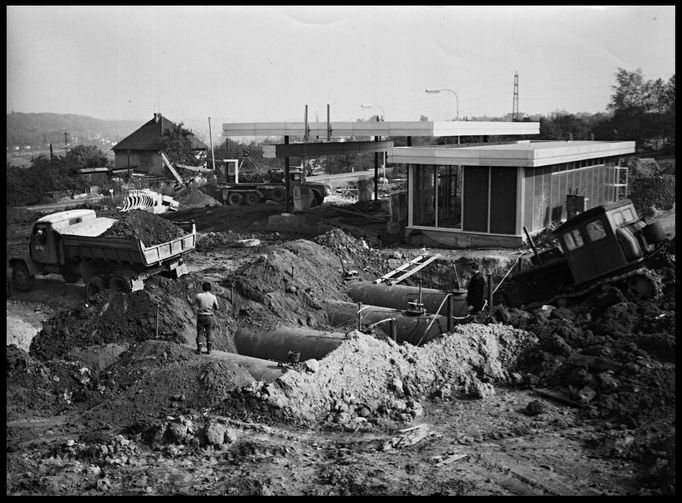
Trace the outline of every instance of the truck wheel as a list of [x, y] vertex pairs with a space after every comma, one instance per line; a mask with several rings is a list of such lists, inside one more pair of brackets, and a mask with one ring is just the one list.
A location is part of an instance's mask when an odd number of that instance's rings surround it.
[[245, 203], [250, 206], [254, 206], [260, 203], [260, 197], [257, 193], [253, 192], [250, 192], [245, 195], [244, 200]]
[[63, 270], [61, 273], [66, 283], [76, 283], [80, 280], [81, 276], [77, 271], [69, 270]]
[[243, 200], [244, 199], [242, 194], [240, 193], [234, 193], [234, 192], [229, 194], [227, 200], [229, 205], [238, 205], [242, 204]]
[[93, 276], [87, 283], [85, 288], [86, 294], [88, 300], [92, 300], [99, 292], [103, 291], [107, 288], [107, 284], [105, 280], [100, 276]]
[[28, 268], [24, 262], [20, 262], [14, 265], [12, 273], [12, 277], [15, 288], [20, 291], [25, 292], [29, 291], [33, 288], [35, 281], [35, 277], [30, 273]]
[[280, 203], [284, 201], [285, 199], [285, 190], [282, 188], [274, 188], [271, 193], [270, 198], [274, 201]]
[[314, 198], [311, 204], [311, 207], [319, 206], [323, 204], [324, 198], [319, 192], [313, 190]]
[[121, 292], [128, 293], [132, 291], [131, 285], [129, 281], [124, 277], [116, 274], [112, 276], [109, 282], [109, 289], [116, 292]]

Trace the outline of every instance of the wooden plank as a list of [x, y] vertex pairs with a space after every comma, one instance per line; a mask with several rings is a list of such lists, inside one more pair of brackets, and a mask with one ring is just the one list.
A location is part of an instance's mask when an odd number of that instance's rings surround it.
[[174, 168], [166, 156], [163, 152], [160, 152], [162, 158], [174, 177], [178, 182], [179, 184], [184, 185], [185, 185], [184, 181], [183, 180]]
[[388, 279], [397, 273], [402, 271], [414, 264], [420, 262], [423, 256], [419, 256], [411, 261], [402, 265], [386, 274], [380, 278], [374, 281], [376, 283], [380, 283], [385, 280]]
[[398, 278], [389, 282], [394, 285], [402, 281], [428, 265], [440, 256], [436, 255], [431, 257], [430, 257], [425, 261], [413, 269], [407, 272]]

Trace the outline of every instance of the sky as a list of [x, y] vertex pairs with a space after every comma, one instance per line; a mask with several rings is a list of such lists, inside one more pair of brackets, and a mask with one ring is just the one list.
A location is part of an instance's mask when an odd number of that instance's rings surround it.
[[[561, 109], [571, 113], [606, 111], [618, 67], [631, 71], [641, 68], [645, 78], [669, 80], [675, 69], [675, 6], [667, 6], [315, 6], [40, 6], [7, 6], [7, 112], [44, 112], [86, 115], [101, 119], [150, 120], [157, 111], [178, 124], [207, 124], [209, 116], [215, 132], [226, 122], [303, 122], [307, 104], [309, 121], [326, 121], [328, 104], [332, 121], [353, 121], [383, 114], [386, 121], [445, 120], [482, 116], [499, 117], [513, 111], [514, 77], [518, 72], [518, 103], [521, 114], [547, 114]], [[436, 94], [425, 93], [425, 89], [450, 89]]]

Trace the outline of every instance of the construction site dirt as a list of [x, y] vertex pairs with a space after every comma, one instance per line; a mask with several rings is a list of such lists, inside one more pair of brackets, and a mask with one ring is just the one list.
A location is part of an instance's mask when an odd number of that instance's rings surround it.
[[[395, 342], [382, 331], [359, 330], [356, 321], [334, 316], [324, 307], [330, 302], [351, 303], [348, 292], [351, 282], [370, 282], [420, 255], [437, 252], [440, 258], [404, 281], [408, 285], [447, 290], [465, 286], [475, 261], [499, 280], [514, 263], [521, 250], [466, 250], [428, 249], [406, 246], [387, 227], [381, 207], [359, 209], [354, 200], [333, 197], [288, 224], [268, 218], [283, 213], [283, 204], [222, 206], [206, 193], [193, 193], [165, 221], [195, 221], [198, 234], [196, 249], [185, 257], [190, 273], [176, 279], [154, 275], [141, 291], [122, 292], [105, 291], [86, 301], [83, 283], [68, 284], [56, 276], [40, 277], [31, 292], [7, 291], [7, 495], [595, 495], [675, 495], [675, 327], [674, 210], [659, 215], [671, 244], [660, 266], [662, 299], [635, 302], [613, 286], [557, 304], [521, 309], [498, 305], [457, 322], [450, 331], [420, 346]], [[234, 335], [244, 329], [264, 334], [286, 327], [345, 334], [337, 347], [320, 359], [266, 361], [237, 354]], [[192, 298], [208, 280], [219, 302], [212, 354], [195, 354], [196, 324]], [[35, 216], [9, 211], [8, 249], [27, 237]], [[114, 217], [112, 208], [97, 212]]]

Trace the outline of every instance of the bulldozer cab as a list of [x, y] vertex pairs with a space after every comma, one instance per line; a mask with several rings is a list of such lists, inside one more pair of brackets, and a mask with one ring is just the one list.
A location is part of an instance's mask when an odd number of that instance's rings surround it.
[[633, 205], [628, 199], [606, 206], [599, 206], [586, 211], [567, 221], [555, 231], [573, 276], [576, 284], [588, 281], [625, 267], [643, 255], [630, 226], [639, 220]]

